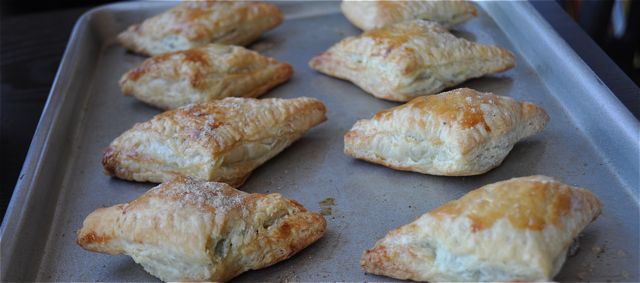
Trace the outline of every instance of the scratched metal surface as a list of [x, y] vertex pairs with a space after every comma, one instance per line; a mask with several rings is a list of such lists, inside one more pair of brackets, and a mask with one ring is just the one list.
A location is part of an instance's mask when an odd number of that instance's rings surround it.
[[[338, 2], [277, 2], [286, 15], [286, 21], [250, 48], [292, 64], [296, 73], [291, 80], [263, 97], [284, 97], [313, 96], [327, 104], [329, 120], [311, 131], [303, 138], [254, 172], [242, 189], [249, 192], [277, 192], [299, 201], [311, 210], [326, 212], [328, 223], [326, 235], [316, 243], [288, 260], [262, 270], [248, 272], [238, 277], [238, 281], [388, 281], [388, 278], [364, 274], [359, 267], [360, 254], [388, 231], [411, 221], [422, 214], [483, 185], [518, 176], [541, 174], [557, 177], [567, 183], [591, 189], [604, 203], [604, 214], [583, 232], [579, 253], [568, 259], [556, 281], [638, 281], [639, 221], [638, 196], [638, 123], [527, 3], [502, 1], [481, 2], [479, 16], [458, 28], [457, 35], [479, 42], [494, 44], [513, 50], [517, 57], [518, 67], [500, 75], [470, 81], [461, 85], [537, 103], [548, 111], [551, 121], [543, 133], [519, 142], [501, 166], [484, 175], [472, 177], [438, 177], [398, 171], [351, 159], [342, 153], [343, 135], [355, 121], [397, 104], [376, 99], [350, 83], [319, 74], [307, 67], [307, 61], [344, 37], [360, 33], [339, 13]], [[117, 82], [123, 73], [145, 59], [127, 52], [115, 43], [115, 35], [127, 26], [170, 7], [172, 2], [132, 2], [106, 6], [90, 11], [80, 19], [74, 31], [2, 228], [2, 281], [150, 281], [155, 279], [126, 256], [110, 256], [84, 251], [75, 244], [75, 234], [85, 216], [95, 209], [133, 200], [154, 185], [122, 181], [104, 176], [100, 163], [102, 150], [116, 137], [135, 123], [147, 120], [160, 111], [121, 95]], [[336, 199], [334, 204], [324, 201], [328, 198]]]

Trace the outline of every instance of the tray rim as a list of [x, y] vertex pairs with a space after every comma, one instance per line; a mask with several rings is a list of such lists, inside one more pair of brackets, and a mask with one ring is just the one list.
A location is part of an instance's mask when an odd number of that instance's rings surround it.
[[[4, 281], [4, 277], [9, 266], [10, 259], [14, 258], [18, 237], [12, 237], [27, 224], [23, 217], [37, 191], [34, 184], [41, 174], [42, 160], [51, 150], [55, 150], [49, 142], [54, 127], [62, 122], [58, 119], [61, 106], [65, 103], [68, 93], [64, 91], [71, 83], [71, 79], [64, 76], [72, 71], [80, 62], [74, 55], [79, 47], [79, 40], [83, 32], [89, 28], [93, 16], [105, 10], [128, 10], [145, 5], [151, 5], [162, 7], [171, 5], [174, 1], [142, 1], [138, 2], [124, 2], [107, 4], [95, 7], [82, 14], [75, 23], [68, 41], [49, 93], [28, 150], [11, 198], [0, 226], [0, 248], [4, 260], [0, 264], [0, 280]], [[607, 86], [602, 81], [597, 75], [539, 13], [528, 1], [508, 1], [499, 5], [516, 7], [521, 16], [537, 23], [537, 27], [547, 33], [549, 38], [548, 42], [552, 42], [571, 64], [571, 71], [583, 79], [584, 88], [591, 88], [605, 104], [609, 108], [606, 112], [615, 122], [612, 127], [615, 128], [629, 140], [637, 140], [640, 136], [640, 123]], [[629, 192], [636, 203], [640, 203], [637, 187], [635, 192]], [[634, 188], [625, 177], [619, 176], [620, 181], [624, 182], [627, 187]], [[491, 5], [490, 1], [476, 1], [481, 6]], [[592, 141], [597, 149], [602, 149], [603, 144]], [[297, 2], [302, 1], [271, 1], [276, 3]], [[630, 145], [636, 149], [640, 149], [640, 143]], [[40, 257], [35, 265], [40, 266]], [[51, 214], [55, 214], [55, 207]]]
[[[559, 62], [567, 61], [572, 64], [563, 64], [563, 69], [566, 70], [579, 89], [584, 90], [586, 94], [595, 94], [579, 97], [591, 103], [583, 103], [579, 106], [585, 107], [588, 111], [575, 111], [567, 112], [573, 122], [584, 131], [588, 131], [580, 118], [585, 116], [594, 115], [599, 112], [608, 116], [613, 123], [603, 131], [610, 135], [618, 135], [629, 141], [636, 141], [626, 144], [626, 148], [617, 150], [605, 141], [599, 139], [595, 139], [590, 135], [584, 135], [598, 151], [603, 159], [612, 164], [614, 168], [625, 168], [626, 163], [620, 160], [611, 160], [608, 156], [627, 151], [635, 151], [636, 156], [640, 156], [640, 120], [636, 119], [631, 112], [589, 66], [528, 1], [505, 1], [499, 5], [495, 5], [495, 1], [476, 0], [475, 3], [484, 8], [489, 5], [494, 5], [499, 7], [491, 11], [500, 10], [507, 14], [506, 7], [513, 7], [507, 12], [517, 14], [516, 18], [522, 20], [512, 24], [516, 25], [528, 22], [536, 23], [535, 27], [545, 34], [545, 44], [553, 51], [550, 56], [557, 58]], [[612, 171], [625, 186], [624, 189], [636, 203], [640, 203], [640, 158], [636, 158], [630, 169], [624, 171], [622, 177], [619, 171]], [[552, 91], [548, 92], [564, 105], [570, 95], [557, 95]], [[516, 40], [511, 40], [515, 47], [520, 49], [523, 43]], [[604, 113], [598, 108], [608, 108]], [[536, 65], [525, 58], [531, 66]], [[632, 177], [635, 177], [635, 185], [633, 182]], [[506, 36], [511, 37], [506, 31]], [[544, 82], [548, 86], [548, 82]]]
[[[17, 237], [7, 237], [15, 234], [22, 226], [26, 225], [24, 219], [18, 218], [24, 215], [25, 211], [35, 192], [32, 185], [39, 176], [42, 158], [52, 149], [48, 141], [51, 137], [54, 126], [59, 123], [58, 119], [60, 108], [68, 95], [62, 90], [72, 82], [63, 76], [79, 63], [73, 55], [78, 47], [77, 42], [80, 32], [88, 28], [88, 18], [98, 11], [104, 9], [103, 5], [89, 10], [80, 16], [73, 27], [59, 66], [55, 76], [37, 125], [11, 197], [0, 227], [0, 250], [4, 259], [13, 258]], [[1, 260], [0, 265], [0, 280], [4, 282], [4, 277], [8, 268], [8, 260]]]

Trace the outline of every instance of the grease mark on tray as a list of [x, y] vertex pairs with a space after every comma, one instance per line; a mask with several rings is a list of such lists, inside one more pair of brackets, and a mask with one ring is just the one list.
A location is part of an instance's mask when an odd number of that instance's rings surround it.
[[333, 211], [332, 206], [335, 206], [336, 204], [335, 199], [336, 198], [328, 197], [319, 202], [320, 206], [320, 214], [325, 216], [332, 215]]

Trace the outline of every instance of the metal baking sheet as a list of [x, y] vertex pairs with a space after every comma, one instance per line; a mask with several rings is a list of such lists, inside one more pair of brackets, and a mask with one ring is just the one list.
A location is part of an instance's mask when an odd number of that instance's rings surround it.
[[[343, 154], [343, 135], [355, 121], [397, 104], [372, 97], [350, 83], [319, 74], [306, 66], [310, 59], [344, 37], [360, 33], [339, 12], [339, 2], [277, 2], [287, 16], [284, 24], [266, 35], [250, 48], [292, 64], [296, 72], [291, 81], [268, 93], [265, 97], [286, 97], [311, 96], [323, 100], [329, 109], [328, 120], [253, 173], [242, 189], [249, 192], [277, 192], [299, 201], [310, 209], [327, 213], [328, 229], [323, 238], [291, 259], [262, 270], [248, 272], [238, 277], [238, 281], [387, 281], [389, 278], [363, 274], [359, 266], [360, 255], [389, 230], [409, 222], [422, 214], [485, 184], [520, 176], [539, 174], [554, 176], [568, 183], [590, 189], [604, 201], [604, 214], [581, 234], [579, 253], [568, 259], [556, 281], [639, 281], [639, 209], [638, 202], [639, 176], [639, 123], [526, 1], [479, 1], [480, 15], [460, 27], [456, 34], [471, 40], [503, 46], [517, 53], [517, 67], [503, 74], [470, 81], [461, 85], [537, 103], [548, 111], [551, 121], [544, 132], [518, 143], [501, 166], [484, 175], [473, 177], [439, 177], [399, 171], [351, 159]], [[71, 38], [1, 229], [2, 281], [149, 281], [155, 279], [126, 256], [110, 256], [88, 252], [75, 245], [75, 234], [85, 216], [95, 209], [133, 200], [154, 185], [122, 181], [104, 176], [100, 163], [102, 151], [114, 138], [137, 122], [148, 120], [160, 112], [120, 93], [117, 83], [120, 76], [145, 58], [127, 52], [114, 42], [116, 34], [127, 26], [176, 4], [165, 2], [130, 2], [104, 6], [90, 11], [79, 19]]]

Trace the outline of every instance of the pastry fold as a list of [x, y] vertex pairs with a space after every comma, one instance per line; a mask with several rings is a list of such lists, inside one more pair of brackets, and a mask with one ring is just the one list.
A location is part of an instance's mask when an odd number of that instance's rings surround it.
[[246, 1], [209, 1], [185, 1], [165, 12], [145, 20], [140, 24], [134, 24], [118, 35], [119, 42], [126, 48], [138, 53], [151, 56], [174, 51], [190, 49], [212, 43], [239, 45], [248, 45], [260, 37], [263, 33], [272, 29], [281, 24], [284, 17], [277, 7], [271, 4]]
[[401, 279], [435, 282], [477, 282], [482, 281], [505, 282], [551, 281], [561, 268], [566, 258], [568, 249], [577, 235], [601, 213], [601, 202], [588, 190], [570, 186], [545, 176], [531, 176], [512, 179], [484, 186], [421, 216], [413, 222], [391, 231], [362, 255], [361, 264], [365, 272]]
[[458, 84], [470, 79], [507, 70], [515, 66], [515, 56], [508, 50], [493, 46], [475, 43], [454, 36], [441, 26], [432, 22], [420, 20], [411, 20], [367, 31], [359, 36], [347, 37], [310, 61], [310, 67], [325, 74], [350, 81], [375, 97], [393, 101], [405, 102], [417, 96], [434, 94], [444, 89]]
[[121, 91], [126, 95], [131, 95], [144, 102], [162, 109], [171, 109], [193, 103], [211, 101], [229, 97], [257, 97], [265, 93], [272, 88], [288, 80], [293, 74], [293, 68], [289, 64], [279, 62], [272, 58], [266, 57], [242, 47], [216, 44], [209, 44], [204, 46], [183, 51], [177, 51], [156, 56], [146, 60], [140, 65], [123, 75], [120, 81]]
[[159, 114], [147, 122], [139, 123], [115, 139], [106, 150], [103, 156], [102, 163], [107, 174], [126, 180], [161, 183], [168, 181], [177, 176], [184, 176], [202, 180], [224, 182], [236, 187], [242, 184], [253, 170], [282, 151], [316, 125], [326, 120], [324, 104], [316, 99], [303, 97], [291, 99], [277, 99], [227, 98], [215, 101], [190, 105]]
[[418, 97], [403, 105], [379, 112], [370, 119], [359, 120], [344, 137], [344, 152], [350, 156], [396, 169], [417, 172], [425, 174], [451, 176], [465, 176], [482, 174], [500, 165], [516, 143], [520, 140], [543, 130], [549, 119], [544, 109], [532, 103], [517, 101], [511, 98], [478, 92], [472, 89], [462, 88], [431, 96]]
[[164, 281], [226, 281], [246, 271], [267, 267], [290, 257], [322, 237], [326, 226], [325, 219], [318, 213], [309, 212], [296, 201], [283, 198], [280, 194], [250, 194], [235, 189], [223, 183], [195, 181], [187, 178], [178, 178], [173, 181], [162, 184], [150, 190], [134, 201], [96, 210], [87, 217], [78, 233], [77, 243], [86, 250], [114, 255], [121, 254], [129, 255], [148, 272]]
[[378, 0], [368, 1], [354, 0], [344, 0], [341, 5], [342, 12], [351, 23], [363, 30], [367, 30], [383, 27], [387, 25], [410, 20], [419, 19], [433, 21], [438, 23], [446, 28], [451, 28], [472, 18], [478, 14], [476, 8], [470, 1], [443, 0], [431, 1], [400, 1]]

